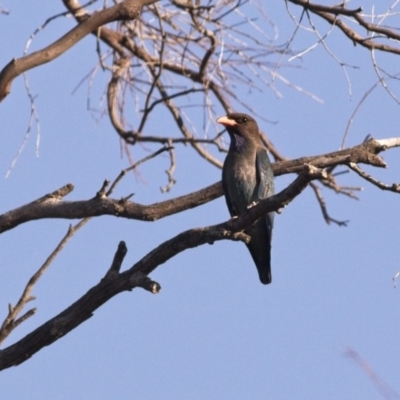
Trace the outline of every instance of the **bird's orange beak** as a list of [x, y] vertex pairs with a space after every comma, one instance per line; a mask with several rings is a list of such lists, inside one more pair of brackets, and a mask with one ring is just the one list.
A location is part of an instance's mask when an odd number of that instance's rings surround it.
[[228, 116], [222, 116], [224, 117], [220, 117], [217, 121], [217, 123], [219, 123], [225, 126], [233, 126], [237, 125], [237, 122], [233, 119], [228, 118]]

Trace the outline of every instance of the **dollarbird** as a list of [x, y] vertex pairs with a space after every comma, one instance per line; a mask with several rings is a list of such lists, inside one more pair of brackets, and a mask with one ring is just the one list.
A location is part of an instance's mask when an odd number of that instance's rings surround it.
[[[217, 122], [226, 127], [230, 137], [230, 147], [223, 166], [222, 180], [227, 206], [232, 217], [241, 215], [253, 204], [274, 194], [274, 177], [271, 163], [268, 157], [266, 149], [261, 144], [258, 126], [255, 120], [246, 114], [238, 113], [231, 113], [218, 119]], [[270, 212], [258, 220], [244, 231], [251, 239], [247, 245], [258, 271], [260, 280], [264, 284], [271, 284], [271, 242], [274, 212]]]

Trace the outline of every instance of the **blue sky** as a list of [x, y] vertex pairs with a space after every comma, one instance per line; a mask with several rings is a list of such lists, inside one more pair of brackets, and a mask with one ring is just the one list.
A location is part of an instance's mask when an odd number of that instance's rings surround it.
[[[313, 193], [308, 189], [275, 219], [272, 260], [273, 283], [266, 287], [259, 283], [255, 267], [243, 243], [225, 241], [188, 250], [158, 268], [151, 276], [163, 286], [160, 294], [154, 296], [140, 289], [117, 296], [96, 312], [91, 319], [20, 366], [3, 371], [0, 376], [3, 396], [8, 399], [308, 399], [350, 399], [383, 398], [361, 367], [345, 354], [348, 348], [354, 349], [395, 392], [390, 398], [399, 399], [400, 352], [398, 342], [400, 331], [400, 291], [393, 288], [392, 277], [400, 269], [398, 244], [400, 211], [398, 195], [381, 191], [349, 172], [338, 179], [341, 184], [363, 186], [358, 202], [323, 189], [331, 216], [350, 221], [348, 227], [326, 226]], [[27, 203], [70, 182], [76, 186], [67, 201], [93, 198], [105, 179], [112, 179], [130, 163], [120, 155], [120, 143], [106, 118], [96, 121], [86, 110], [87, 93], [85, 84], [72, 96], [73, 89], [96, 63], [95, 40], [88, 37], [57, 60], [27, 73], [41, 121], [40, 158], [36, 158], [34, 132], [8, 179], [4, 177], [19, 147], [28, 123], [30, 111], [21, 76], [14, 82], [10, 96], [0, 105], [2, 144], [0, 148], [0, 213]], [[275, 124], [259, 121], [260, 126], [285, 156], [293, 158], [338, 150], [348, 121], [362, 95], [377, 81], [369, 53], [346, 40], [341, 33], [334, 31], [326, 42], [341, 61], [360, 68], [348, 68], [352, 89], [352, 97], [342, 68], [320, 46], [292, 64], [299, 67], [280, 71], [291, 81], [322, 99], [322, 104], [278, 82], [281, 99], [266, 89], [262, 94], [243, 91], [242, 97]], [[35, 288], [37, 314], [15, 331], [4, 345], [8, 346], [71, 304], [101, 279], [109, 266], [119, 241], [125, 240], [129, 250], [123, 266], [127, 269], [154, 247], [186, 229], [219, 223], [230, 218], [223, 198], [201, 207], [151, 223], [104, 217], [94, 219], [72, 239]], [[0, 236], [0, 256], [3, 274], [0, 294], [1, 318], [5, 317], [8, 303], [15, 303], [25, 284], [66, 232], [71, 221], [49, 220], [27, 223]], [[220, 179], [221, 171], [204, 163], [189, 148], [177, 146], [176, 184], [170, 193], [161, 195], [159, 187], [166, 184], [165, 172], [169, 158], [162, 156], [141, 166], [139, 176], [128, 176], [115, 194], [116, 198], [134, 192], [134, 201], [145, 204], [168, 199], [202, 188]], [[25, 2], [2, 1], [2, 5], [11, 11], [9, 16], [0, 15], [1, 50], [0, 66], [22, 53], [28, 36], [48, 17], [63, 10], [61, 2], [44, 0]], [[399, 137], [397, 122], [398, 104], [380, 87], [365, 101], [352, 127], [348, 145], [359, 144], [368, 133], [377, 138]], [[295, 27], [285, 11], [283, 1], [266, 9], [279, 30], [278, 44], [287, 41]], [[364, 168], [387, 183], [400, 182], [398, 149], [383, 154], [389, 169], [378, 171]], [[74, 25], [72, 19], [60, 19], [39, 35], [32, 49], [37, 49], [55, 40]], [[292, 45], [299, 53], [317, 41], [311, 33], [299, 32]], [[396, 56], [377, 54], [380, 63], [392, 73], [398, 72]], [[284, 188], [295, 176], [278, 177], [277, 188]], [[153, 130], [164, 131], [165, 120], [152, 120]], [[131, 149], [137, 159], [146, 154], [146, 149]], [[98, 94], [108, 78], [100, 74]], [[399, 86], [392, 82], [393, 93], [399, 93]], [[328, 26], [317, 23], [323, 32]], [[362, 4], [371, 8], [372, 0]], [[196, 128], [202, 130], [201, 117]]]

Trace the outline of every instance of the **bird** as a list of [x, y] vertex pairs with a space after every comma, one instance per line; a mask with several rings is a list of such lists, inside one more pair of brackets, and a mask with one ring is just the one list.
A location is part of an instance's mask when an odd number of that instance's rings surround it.
[[[230, 137], [230, 146], [223, 166], [222, 181], [227, 206], [232, 217], [239, 216], [255, 203], [271, 196], [275, 193], [273, 169], [266, 150], [261, 144], [259, 131], [257, 123], [253, 118], [246, 114], [240, 113], [230, 113], [216, 120], [225, 127]], [[272, 282], [271, 271], [271, 242], [274, 216], [274, 212], [270, 212], [256, 221], [253, 225], [245, 229], [245, 233], [250, 236], [250, 242], [246, 244], [256, 266], [261, 283], [268, 284]]]

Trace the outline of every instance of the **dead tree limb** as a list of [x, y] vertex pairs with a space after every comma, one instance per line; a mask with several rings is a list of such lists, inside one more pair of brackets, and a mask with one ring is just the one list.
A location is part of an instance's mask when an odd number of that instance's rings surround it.
[[[73, 189], [73, 185], [69, 184], [54, 192], [30, 203], [0, 215], [0, 233], [12, 229], [21, 224], [29, 221], [47, 218], [58, 218], [71, 219], [109, 215], [130, 219], [146, 221], [153, 221], [202, 205], [223, 195], [222, 182], [218, 182], [201, 190], [169, 200], [149, 205], [144, 205], [129, 201], [125, 198], [121, 199], [112, 199], [105, 196], [97, 196], [89, 200], [79, 201], [61, 201], [62, 197]], [[386, 162], [377, 154], [388, 149], [400, 146], [400, 138], [377, 140], [372, 139], [351, 148], [322, 155], [310, 157], [304, 157], [294, 160], [277, 161], [273, 166], [275, 176], [290, 173], [298, 173], [302, 171], [305, 163], [320, 168], [326, 168], [341, 165], [366, 164], [378, 167], [386, 167]]]
[[132, 20], [138, 17], [143, 6], [153, 3], [159, 0], [125, 0], [120, 3], [108, 8], [95, 13], [59, 39], [45, 48], [23, 57], [11, 60], [3, 69], [0, 73], [0, 102], [9, 94], [13, 80], [22, 73], [51, 61], [63, 54], [83, 38], [89, 34], [96, 31], [103, 25], [114, 21], [123, 20]]
[[14, 344], [0, 351], [0, 370], [21, 364], [43, 348], [51, 344], [90, 318], [97, 309], [113, 297], [124, 291], [130, 291], [138, 286], [153, 293], [158, 293], [161, 287], [158, 283], [151, 280], [148, 275], [158, 267], [185, 250], [220, 240], [244, 240], [241, 231], [268, 212], [282, 208], [302, 192], [311, 180], [323, 178], [327, 175], [325, 171], [309, 165], [304, 165], [302, 171], [294, 181], [285, 190], [270, 198], [260, 202], [238, 218], [217, 225], [193, 229], [183, 232], [158, 246], [125, 272], [120, 272], [123, 259], [126, 253], [126, 247], [124, 242], [120, 243], [112, 263], [102, 280], [68, 308], [55, 317], [51, 319]]

